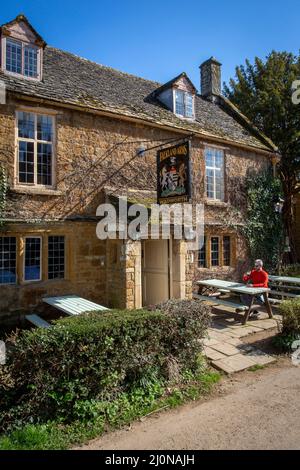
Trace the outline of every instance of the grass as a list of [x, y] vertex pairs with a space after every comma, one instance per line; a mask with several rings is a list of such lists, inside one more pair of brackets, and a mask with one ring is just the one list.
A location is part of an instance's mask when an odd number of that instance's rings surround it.
[[84, 403], [84, 410], [92, 411], [92, 417], [81, 410], [82, 418], [70, 424], [62, 424], [58, 422], [50, 422], [43, 424], [29, 424], [20, 429], [16, 429], [8, 435], [0, 437], [0, 450], [63, 450], [101, 436], [105, 431], [115, 429], [128, 424], [137, 419], [166, 408], [174, 408], [188, 401], [196, 400], [210, 392], [215, 384], [220, 380], [221, 375], [217, 372], [206, 369], [195, 375], [187, 374], [184, 384], [175, 386], [170, 390], [165, 387], [156, 387], [156, 395], [161, 395], [154, 398], [153, 390], [147, 391], [138, 388], [129, 394], [124, 394], [113, 402], [104, 403], [93, 401]]
[[248, 367], [248, 371], [253, 372], [257, 372], [255, 371], [261, 370], [266, 368], [266, 365], [256, 364], [255, 365], [250, 367], [249, 369]]

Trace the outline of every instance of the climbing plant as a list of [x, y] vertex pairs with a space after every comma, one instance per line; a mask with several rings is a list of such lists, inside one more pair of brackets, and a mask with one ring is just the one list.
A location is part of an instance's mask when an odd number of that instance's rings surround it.
[[247, 222], [244, 231], [249, 243], [250, 254], [252, 262], [256, 259], [263, 259], [267, 269], [271, 271], [278, 269], [282, 258], [284, 239], [284, 235], [283, 222], [281, 214], [275, 212], [275, 202], [282, 194], [282, 188], [280, 179], [273, 176], [271, 172], [266, 172], [253, 176], [249, 176], [246, 181], [247, 209]]
[[7, 177], [6, 172], [3, 166], [1, 164], [0, 166], [0, 228], [4, 223], [4, 212], [6, 203], [7, 189]]

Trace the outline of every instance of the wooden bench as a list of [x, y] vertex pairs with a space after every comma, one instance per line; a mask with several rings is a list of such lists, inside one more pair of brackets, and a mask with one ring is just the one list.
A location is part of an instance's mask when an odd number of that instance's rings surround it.
[[269, 297], [269, 302], [274, 305], [278, 305], [279, 304], [283, 301], [282, 299], [278, 299], [272, 298]]
[[25, 315], [26, 320], [27, 320], [35, 326], [37, 327], [44, 328], [50, 328], [51, 326], [51, 324], [46, 321], [36, 314]]
[[[271, 289], [270, 294], [279, 296], [283, 297], [294, 298], [300, 298], [300, 295], [298, 294], [294, 294], [289, 292], [281, 291], [272, 290]], [[284, 286], [280, 286], [281, 288]]]
[[272, 282], [270, 282], [269, 285], [272, 288], [278, 288], [291, 290], [300, 291], [300, 287], [295, 285], [294, 286], [290, 285], [277, 284]]
[[232, 308], [237, 311], [245, 312], [249, 307], [244, 305], [220, 299], [218, 299], [211, 297], [197, 294], [193, 294], [193, 298], [202, 301], [207, 301], [211, 302], [216, 305], [223, 305]]

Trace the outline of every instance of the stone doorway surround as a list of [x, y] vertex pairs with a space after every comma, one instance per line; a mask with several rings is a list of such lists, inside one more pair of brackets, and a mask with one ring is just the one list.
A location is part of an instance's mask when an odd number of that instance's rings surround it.
[[256, 366], [263, 366], [275, 362], [275, 358], [256, 347], [243, 343], [243, 338], [255, 333], [259, 333], [280, 327], [281, 320], [281, 316], [275, 314], [273, 319], [269, 319], [268, 315], [264, 312], [260, 312], [258, 318], [254, 319], [249, 319], [247, 325], [241, 325], [240, 320], [235, 318], [229, 310], [227, 311], [222, 307], [213, 309], [211, 326], [208, 331], [208, 337], [204, 341], [204, 353], [212, 366], [228, 374], [238, 372]]

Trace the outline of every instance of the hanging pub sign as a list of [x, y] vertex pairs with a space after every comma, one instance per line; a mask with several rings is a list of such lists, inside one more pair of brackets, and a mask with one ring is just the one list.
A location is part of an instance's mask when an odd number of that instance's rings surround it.
[[158, 204], [168, 204], [189, 202], [191, 197], [191, 186], [190, 163], [190, 141], [185, 142], [158, 151], [157, 156], [157, 194]]

